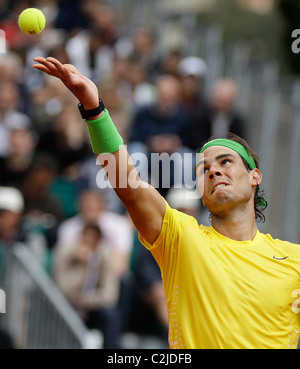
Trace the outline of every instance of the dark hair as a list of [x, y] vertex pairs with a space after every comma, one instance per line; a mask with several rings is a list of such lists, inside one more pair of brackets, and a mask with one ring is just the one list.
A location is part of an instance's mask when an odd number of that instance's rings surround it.
[[99, 240], [102, 236], [102, 232], [100, 228], [97, 224], [88, 222], [89, 223], [86, 223], [82, 230], [82, 234], [87, 232], [90, 231], [94, 232], [95, 235]]
[[[254, 200], [255, 216], [256, 220], [263, 222], [266, 220], [264, 215], [262, 212], [267, 208], [268, 204], [264, 197], [265, 195], [265, 191], [260, 189], [259, 185], [257, 185]], [[208, 142], [214, 139], [220, 138], [224, 138], [232, 140], [239, 143], [239, 144], [243, 145], [248, 152], [253, 158], [255, 162], [257, 170], [259, 167], [259, 156], [253, 151], [248, 143], [242, 138], [237, 135], [230, 132], [226, 132], [228, 133], [213, 136], [206, 142]], [[246, 168], [249, 172], [252, 170], [250, 166], [245, 159], [241, 157], [242, 160]]]

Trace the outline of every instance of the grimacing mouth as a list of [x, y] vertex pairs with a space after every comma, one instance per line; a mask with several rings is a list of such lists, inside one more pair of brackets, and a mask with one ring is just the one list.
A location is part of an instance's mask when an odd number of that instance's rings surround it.
[[213, 186], [213, 188], [211, 192], [212, 195], [215, 191], [216, 190], [221, 187], [224, 187], [228, 185], [228, 183], [222, 182], [218, 183]]

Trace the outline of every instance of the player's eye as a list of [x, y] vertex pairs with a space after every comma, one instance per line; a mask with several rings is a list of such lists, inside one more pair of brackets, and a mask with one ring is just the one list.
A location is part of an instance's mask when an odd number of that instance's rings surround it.
[[200, 174], [204, 174], [208, 172], [209, 169], [206, 167], [202, 167], [200, 171]]
[[224, 159], [223, 161], [222, 159], [221, 165], [225, 165], [231, 162], [229, 159]]

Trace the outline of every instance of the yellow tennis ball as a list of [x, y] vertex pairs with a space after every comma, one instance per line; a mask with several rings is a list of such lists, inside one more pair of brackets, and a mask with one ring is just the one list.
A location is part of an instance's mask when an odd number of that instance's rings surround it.
[[42, 11], [36, 8], [27, 8], [21, 13], [19, 17], [18, 22], [20, 28], [25, 34], [30, 35], [36, 35], [43, 31], [45, 27], [46, 23], [46, 19]]

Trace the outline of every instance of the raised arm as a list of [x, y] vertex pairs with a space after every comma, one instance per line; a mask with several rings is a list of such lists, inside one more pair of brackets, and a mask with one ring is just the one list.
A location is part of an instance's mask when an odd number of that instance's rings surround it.
[[[123, 203], [131, 217], [133, 222], [137, 229], [145, 238], [148, 242], [153, 243], [160, 233], [165, 209], [165, 201], [157, 191], [151, 186], [142, 182], [125, 147], [121, 146], [119, 149], [109, 154], [103, 154], [99, 155], [98, 159], [107, 172], [108, 178], [112, 184], [117, 194]], [[92, 81], [81, 74], [73, 65], [67, 64], [63, 65], [56, 59], [51, 57], [47, 58], [38, 57], [33, 60], [37, 63], [32, 67], [60, 79], [84, 107], [86, 111], [97, 108], [99, 104], [99, 96], [97, 87]], [[89, 127], [94, 124], [101, 124], [101, 120], [107, 112], [103, 112], [93, 117], [89, 118]], [[101, 142], [104, 137], [97, 137], [97, 140]]]

